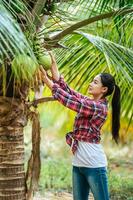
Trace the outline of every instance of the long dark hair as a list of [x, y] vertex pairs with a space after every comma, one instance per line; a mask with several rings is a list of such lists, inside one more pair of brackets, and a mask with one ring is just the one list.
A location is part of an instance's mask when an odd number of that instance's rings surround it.
[[112, 136], [116, 143], [118, 143], [119, 139], [120, 120], [120, 89], [118, 85], [116, 85], [114, 77], [111, 74], [107, 73], [102, 73], [100, 74], [101, 78], [102, 85], [108, 88], [107, 93], [106, 91], [105, 97], [111, 95], [113, 92], [112, 103]]

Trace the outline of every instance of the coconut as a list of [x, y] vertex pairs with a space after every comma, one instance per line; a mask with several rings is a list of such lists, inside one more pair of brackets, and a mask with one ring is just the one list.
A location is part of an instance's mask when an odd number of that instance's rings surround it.
[[51, 55], [50, 57], [49, 53], [46, 52], [38, 56], [38, 61], [40, 65], [42, 65], [45, 70], [49, 70], [51, 68], [52, 64]]
[[33, 76], [37, 68], [37, 64], [34, 59], [27, 55], [19, 54], [20, 55], [16, 55], [11, 64], [12, 66], [12, 72], [13, 72], [15, 77], [19, 79], [29, 79], [33, 78]]

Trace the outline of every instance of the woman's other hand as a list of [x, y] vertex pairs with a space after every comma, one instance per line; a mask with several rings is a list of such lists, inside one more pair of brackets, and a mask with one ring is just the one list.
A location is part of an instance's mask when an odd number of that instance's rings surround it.
[[41, 77], [43, 82], [51, 89], [52, 89], [53, 83], [52, 81], [47, 74], [47, 73], [43, 67], [41, 65], [40, 68], [39, 68], [41, 72]]

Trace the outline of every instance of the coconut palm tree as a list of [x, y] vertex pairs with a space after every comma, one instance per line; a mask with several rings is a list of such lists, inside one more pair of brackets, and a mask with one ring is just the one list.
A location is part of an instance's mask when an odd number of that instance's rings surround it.
[[[40, 60], [40, 55], [44, 54], [47, 50], [54, 50], [57, 57], [57, 60], [61, 71], [70, 83], [74, 83], [78, 90], [84, 92], [86, 91], [88, 81], [97, 73], [103, 71], [109, 71], [114, 75], [122, 91], [122, 116], [127, 118], [130, 124], [132, 119], [133, 113], [132, 103], [133, 99], [132, 94], [133, 72], [132, 64], [133, 58], [133, 53], [132, 46], [133, 40], [132, 35], [133, 13], [132, 0], [119, 0], [115, 1], [107, 0], [76, 0], [72, 1], [66, 0], [38, 0], [34, 1], [30, 0], [25, 1], [19, 0], [0, 0], [0, 93], [0, 184], [0, 200], [17, 200], [32, 199], [33, 193], [37, 188], [40, 169], [39, 144], [40, 144], [40, 126], [36, 109], [34, 110], [38, 103], [52, 100], [52, 98], [43, 98], [40, 100], [36, 100], [29, 102], [28, 98], [29, 90], [32, 89], [36, 93], [39, 89], [41, 84], [40, 80], [36, 74], [39, 64], [43, 64]], [[29, 117], [33, 121], [32, 142], [33, 147], [31, 157], [28, 163], [28, 171], [26, 175], [24, 169], [24, 152], [23, 129], [26, 125]], [[82, 91], [80, 85], [84, 86]]]

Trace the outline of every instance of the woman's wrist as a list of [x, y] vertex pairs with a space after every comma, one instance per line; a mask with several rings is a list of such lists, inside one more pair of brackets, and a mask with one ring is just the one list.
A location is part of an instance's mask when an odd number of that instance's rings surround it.
[[55, 81], [59, 81], [60, 77], [60, 74], [59, 73], [57, 74], [52, 73], [53, 80]]
[[60, 78], [60, 76], [55, 76], [57, 77], [53, 77], [54, 81], [57, 81], [58, 82]]

